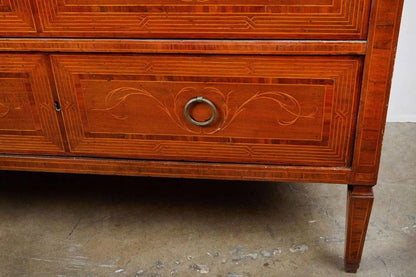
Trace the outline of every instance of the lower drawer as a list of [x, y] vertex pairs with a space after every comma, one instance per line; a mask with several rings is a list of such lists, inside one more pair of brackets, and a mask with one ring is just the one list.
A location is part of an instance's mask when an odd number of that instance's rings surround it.
[[258, 56], [133, 55], [77, 54], [55, 54], [51, 58], [67, 136], [71, 152], [77, 155], [128, 158], [277, 164], [298, 165], [350, 166], [362, 66], [362, 58], [357, 56], [328, 57]]
[[65, 153], [55, 107], [53, 93], [50, 81], [48, 66], [48, 56], [41, 54], [10, 54], [0, 54], [0, 153], [15, 154], [41, 154], [56, 155]]

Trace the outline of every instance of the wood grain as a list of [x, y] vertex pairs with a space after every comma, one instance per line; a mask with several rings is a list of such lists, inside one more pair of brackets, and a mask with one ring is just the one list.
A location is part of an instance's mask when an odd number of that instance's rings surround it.
[[0, 51], [33, 51], [56, 52], [93, 52], [116, 53], [156, 53], [199, 54], [226, 54], [233, 55], [237, 54], [272, 55], [363, 55], [366, 53], [366, 41], [328, 41], [306, 40], [199, 40], [143, 39], [68, 39], [58, 38], [52, 39], [30, 38], [0, 38]]
[[377, 181], [383, 135], [386, 120], [387, 108], [389, 97], [395, 56], [403, 4], [403, 0], [378, 0], [373, 2], [371, 17], [371, 24], [368, 42], [368, 52], [364, 69], [358, 122], [353, 165], [354, 176], [351, 184], [370, 184], [375, 185]]
[[201, 1], [175, 0], [166, 1], [104, 0], [97, 1], [65, 0], [32, 0], [33, 5], [39, 17], [41, 32], [40, 36], [59, 37], [87, 37], [162, 38], [251, 38], [300, 39], [366, 39], [370, 0], [276, 0], [271, 2], [263, 0], [250, 0], [242, 2], [234, 0], [225, 0], [220, 2], [212, 0]]
[[366, 234], [374, 198], [372, 187], [354, 186], [348, 186], [347, 205], [347, 209], [346, 224], [347, 228], [346, 233], [345, 256], [345, 271], [354, 273], [358, 270], [363, 250]]
[[[351, 157], [362, 60], [358, 57], [280, 57], [234, 56], [210, 56], [130, 55], [126, 56], [108, 55], [52, 55], [52, 62], [70, 147], [73, 154], [91, 156], [202, 161], [213, 161], [334, 166], [349, 166]], [[217, 120], [210, 126], [202, 127], [192, 126], [185, 117], [183, 111], [186, 102], [197, 96], [204, 96], [217, 106], [218, 114]], [[210, 110], [201, 108], [194, 116], [203, 121], [212, 114]]]
[[[234, 0], [142, 0], [0, 0], [0, 72], [0, 169], [97, 174], [269, 181], [323, 182], [348, 184], [345, 268], [347, 272], [356, 272], [359, 266], [373, 201], [372, 186], [376, 184], [390, 87], [400, 22], [403, 0], [248, 0], [243, 2]], [[215, 103], [219, 116], [210, 126], [203, 128], [192, 126], [183, 115], [183, 108], [188, 99], [201, 95]], [[191, 116], [201, 122], [213, 114], [207, 105], [197, 104], [190, 109]], [[58, 100], [62, 111], [56, 112], [54, 105]]]
[[20, 153], [43, 154], [57, 154], [63, 152], [63, 145], [58, 123], [47, 70], [47, 60], [45, 56], [40, 54], [0, 54], [0, 153]]
[[36, 29], [30, 2], [30, 0], [0, 0], [0, 37], [9, 36], [31, 36], [36, 35]]
[[118, 175], [137, 176], [169, 177], [182, 178], [223, 179], [229, 180], [276, 181], [286, 181], [319, 182], [343, 184], [347, 184], [351, 171], [347, 168], [319, 167], [289, 166], [243, 164], [211, 163], [139, 160], [74, 157], [43, 156], [5, 155], [0, 155], [0, 169], [5, 170], [63, 172], [71, 173], [88, 174]]

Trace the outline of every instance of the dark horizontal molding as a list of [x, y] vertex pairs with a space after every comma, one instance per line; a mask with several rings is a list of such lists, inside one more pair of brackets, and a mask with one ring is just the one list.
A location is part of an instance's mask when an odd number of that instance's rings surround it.
[[117, 159], [78, 157], [41, 156], [21, 155], [6, 155], [0, 155], [0, 170], [27, 171], [91, 174], [110, 175], [141, 176], [186, 178], [207, 179], [245, 180], [258, 181], [289, 181], [319, 183], [323, 182], [327, 183], [348, 184], [351, 176], [351, 168], [339, 167], [284, 166], [247, 164], [217, 163], [189, 162], [147, 160]]
[[349, 41], [295, 40], [203, 40], [149, 39], [79, 39], [31, 38], [0, 38], [0, 52], [26, 52], [31, 51], [54, 52], [83, 52], [114, 53], [164, 53], [187, 54], [237, 54], [270, 55], [366, 55], [367, 42], [362, 40]]

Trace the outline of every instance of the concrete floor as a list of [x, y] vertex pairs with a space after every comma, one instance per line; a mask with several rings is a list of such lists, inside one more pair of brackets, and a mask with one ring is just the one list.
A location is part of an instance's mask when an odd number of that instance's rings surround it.
[[[346, 185], [245, 182], [141, 178], [5, 172], [0, 172], [0, 276], [217, 276], [230, 277], [263, 276], [355, 276], [343, 272], [344, 229], [346, 198]], [[376, 197], [361, 265], [357, 276], [416, 276], [416, 171], [416, 124], [389, 124], [386, 132], [379, 183], [375, 188]]]

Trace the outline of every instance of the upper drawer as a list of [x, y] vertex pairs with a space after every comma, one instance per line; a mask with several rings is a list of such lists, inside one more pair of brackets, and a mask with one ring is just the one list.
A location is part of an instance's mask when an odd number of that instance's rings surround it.
[[65, 37], [117, 37], [140, 38], [240, 38], [244, 39], [255, 38], [294, 39], [366, 39], [370, 0], [221, 0], [127, 0], [123, 1], [115, 0], [40, 0], [33, 2], [40, 17], [40, 24], [42, 36]]

